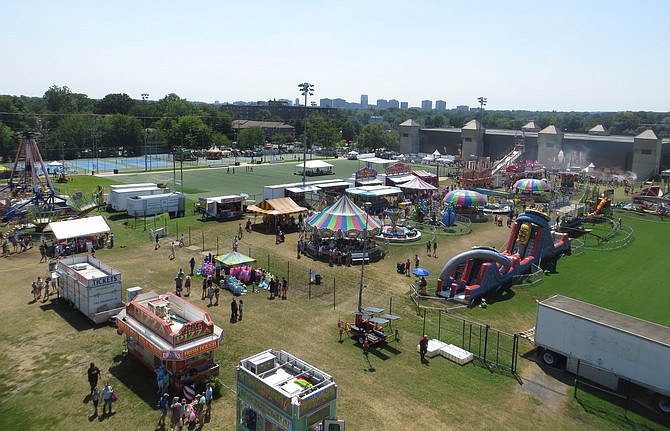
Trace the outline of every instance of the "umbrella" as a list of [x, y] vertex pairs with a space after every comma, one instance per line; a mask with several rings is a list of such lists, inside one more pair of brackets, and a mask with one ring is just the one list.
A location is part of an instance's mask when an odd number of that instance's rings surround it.
[[256, 262], [256, 259], [250, 257], [238, 252], [230, 252], [223, 255], [216, 256], [215, 260], [222, 265], [228, 267], [234, 267], [244, 265], [251, 263]]
[[444, 201], [446, 203], [451, 203], [452, 205], [463, 206], [485, 206], [487, 202], [486, 198], [481, 194], [477, 192], [469, 190], [455, 190], [450, 192], [445, 196]]
[[527, 191], [549, 191], [550, 188], [547, 182], [543, 180], [533, 179], [520, 179], [514, 184], [514, 188], [518, 190]]
[[417, 268], [413, 269], [412, 272], [415, 276], [420, 277], [431, 275], [427, 269], [420, 267]]

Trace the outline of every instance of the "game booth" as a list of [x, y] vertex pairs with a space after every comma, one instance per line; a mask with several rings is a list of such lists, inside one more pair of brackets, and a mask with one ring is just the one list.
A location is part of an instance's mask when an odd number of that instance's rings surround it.
[[116, 317], [118, 333], [125, 336], [127, 351], [152, 371], [163, 364], [170, 378], [170, 387], [179, 393], [184, 393], [185, 386], [194, 387], [198, 390], [204, 387], [204, 382], [210, 378], [219, 374], [219, 365], [214, 362], [214, 350], [219, 346], [223, 331], [220, 327], [216, 326], [206, 312], [170, 292], [162, 295], [152, 291], [137, 294]]
[[[324, 429], [344, 429], [344, 422], [336, 420], [336, 405], [338, 394], [338, 388], [332, 376], [282, 350], [267, 350], [242, 360], [237, 367], [237, 398], [236, 431], [315, 431]], [[338, 428], [329, 427], [329, 423], [341, 425]]]

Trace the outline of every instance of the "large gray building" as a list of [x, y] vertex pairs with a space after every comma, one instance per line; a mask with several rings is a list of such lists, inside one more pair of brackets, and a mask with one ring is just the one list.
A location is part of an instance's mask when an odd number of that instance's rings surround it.
[[437, 150], [443, 154], [461, 155], [465, 160], [480, 157], [489, 157], [493, 160], [501, 158], [512, 149], [519, 138], [524, 140], [524, 159], [539, 161], [547, 166], [558, 164], [561, 151], [566, 162], [573, 166], [586, 166], [591, 162], [597, 167], [607, 167], [635, 173], [639, 179], [645, 179], [658, 174], [662, 167], [670, 166], [670, 142], [669, 138], [661, 139], [650, 129], [636, 136], [612, 136], [605, 134], [602, 126], [598, 126], [587, 133], [565, 133], [552, 125], [541, 130], [532, 122], [523, 127], [521, 131], [497, 129], [486, 129], [476, 120], [472, 120], [461, 128], [423, 128], [413, 120], [408, 120], [399, 125], [400, 153], [431, 153]]

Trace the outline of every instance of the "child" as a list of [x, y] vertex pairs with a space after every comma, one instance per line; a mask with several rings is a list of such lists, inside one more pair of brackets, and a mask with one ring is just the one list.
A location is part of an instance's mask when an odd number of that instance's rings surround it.
[[415, 254], [414, 263], [415, 261], [415, 268], [418, 268], [420, 263], [420, 257], [419, 259], [418, 254]]

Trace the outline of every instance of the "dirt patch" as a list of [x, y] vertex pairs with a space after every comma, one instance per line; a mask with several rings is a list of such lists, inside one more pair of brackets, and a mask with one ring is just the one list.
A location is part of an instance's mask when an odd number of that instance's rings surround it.
[[546, 373], [537, 362], [527, 359], [522, 365], [522, 372], [520, 378], [522, 384], [518, 386], [517, 392], [528, 394], [537, 399], [544, 412], [551, 411], [549, 412], [557, 413], [566, 406], [566, 396], [570, 387], [568, 384]]

